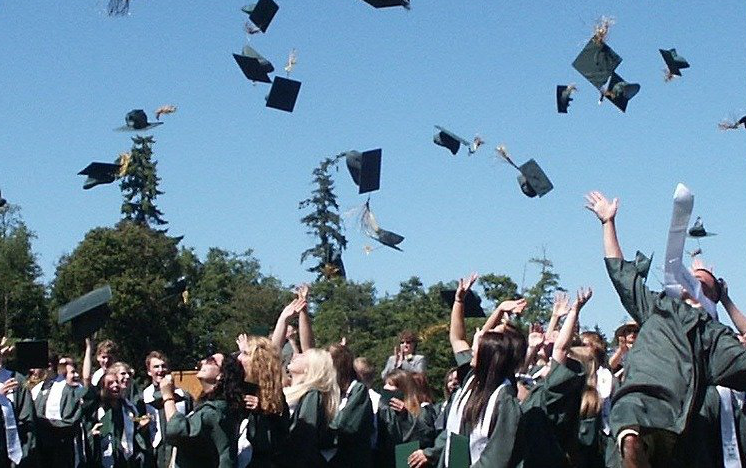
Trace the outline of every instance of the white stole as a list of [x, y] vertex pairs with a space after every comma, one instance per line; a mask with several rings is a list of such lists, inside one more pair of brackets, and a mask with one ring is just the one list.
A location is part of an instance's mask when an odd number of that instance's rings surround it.
[[679, 183], [675, 189], [673, 210], [668, 237], [664, 268], [664, 289], [667, 296], [674, 298], [681, 298], [683, 288], [717, 321], [717, 315], [716, 304], [704, 295], [700, 283], [687, 267], [683, 263], [682, 259], [689, 221], [693, 210], [694, 196], [687, 187]]
[[104, 368], [100, 368], [95, 371], [91, 377], [91, 383], [93, 386], [97, 386], [100, 380], [103, 376], [105, 372]]
[[720, 397], [720, 424], [722, 448], [724, 468], [741, 468], [741, 458], [739, 452], [737, 433], [735, 422], [732, 395], [739, 393], [725, 387], [718, 386], [716, 387]]
[[[13, 405], [13, 391], [6, 396], [0, 394], [0, 406], [4, 421], [4, 427], [8, 458], [16, 465], [20, 463], [23, 453], [18, 431]], [[12, 377], [12, 373], [3, 367], [0, 371], [0, 383], [4, 383]]]
[[65, 379], [54, 382], [50, 387], [45, 406], [45, 418], [49, 420], [61, 420], [61, 402], [63, 391], [67, 385], [67, 383]]
[[253, 448], [247, 436], [248, 426], [248, 419], [243, 419], [240, 425], [239, 437], [237, 443], [238, 447], [237, 466], [239, 468], [246, 468], [252, 459], [253, 453]]
[[611, 431], [609, 420], [611, 408], [611, 396], [613, 389], [613, 376], [610, 370], [604, 367], [599, 367], [596, 372], [597, 380], [597, 391], [602, 400], [601, 414], [602, 416], [602, 430], [605, 435], [609, 435]]

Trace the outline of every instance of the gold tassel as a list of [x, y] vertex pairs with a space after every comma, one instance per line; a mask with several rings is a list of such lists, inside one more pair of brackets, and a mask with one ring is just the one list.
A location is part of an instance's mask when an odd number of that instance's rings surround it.
[[184, 305], [187, 305], [189, 301], [189, 291], [186, 289], [182, 292], [181, 297]]
[[604, 43], [608, 35], [610, 27], [615, 23], [613, 17], [601, 16], [594, 27], [593, 39], [596, 44], [600, 44]]
[[155, 111], [156, 120], [160, 120], [161, 115], [171, 114], [177, 111], [177, 107], [173, 105], [164, 105], [160, 107]]
[[127, 152], [125, 153], [120, 153], [117, 160], [119, 165], [120, 165], [120, 169], [118, 175], [120, 177], [124, 177], [127, 173], [129, 165], [131, 161], [131, 153]]
[[737, 129], [739, 124], [733, 120], [725, 119], [718, 124], [718, 128], [721, 130], [728, 130]]
[[287, 63], [285, 67], [284, 68], [288, 75], [292, 72], [293, 69], [297, 62], [297, 51], [296, 49], [292, 49], [289, 55]]
[[512, 166], [517, 169], [519, 169], [517, 165], [513, 162], [509, 155], [505, 146], [506, 145], [500, 145], [496, 147], [496, 151], [500, 157], [506, 161], [506, 162]]

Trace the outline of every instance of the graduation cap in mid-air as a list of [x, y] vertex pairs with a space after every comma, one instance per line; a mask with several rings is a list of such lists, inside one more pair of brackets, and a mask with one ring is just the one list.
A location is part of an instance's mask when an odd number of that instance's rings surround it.
[[256, 82], [272, 83], [272, 81], [268, 75], [274, 71], [273, 65], [265, 58], [251, 47], [247, 45], [243, 47], [242, 54], [233, 54], [234, 59], [247, 79]]
[[106, 286], [96, 289], [72, 301], [59, 309], [58, 316], [58, 323], [63, 324], [67, 322], [72, 322], [72, 330], [73, 334], [76, 339], [82, 339], [90, 336], [102, 327], [110, 314], [108, 303], [112, 296], [111, 286], [107, 285]]
[[708, 237], [718, 235], [715, 233], [706, 231], [706, 230], [701, 219], [701, 217], [697, 217], [692, 227], [688, 231], [688, 236], [694, 238]]
[[667, 68], [667, 76], [681, 76], [681, 69], [689, 68], [690, 66], [686, 59], [678, 54], [674, 48], [668, 50], [660, 49], [659, 50], [666, 64]]
[[558, 113], [567, 113], [568, 108], [570, 103], [573, 99], [571, 95], [576, 89], [576, 85], [558, 85], [556, 89], [556, 97], [557, 109]]
[[622, 58], [608, 46], [605, 42], [592, 38], [572, 63], [573, 67], [598, 89], [602, 88], [622, 61]]
[[346, 165], [353, 180], [359, 188], [359, 194], [362, 194], [378, 190], [380, 187], [380, 177], [382, 154], [382, 150], [380, 149], [369, 150], [361, 153], [355, 150], [348, 151], [339, 156], [345, 156]]
[[125, 117], [125, 125], [114, 130], [123, 131], [137, 131], [150, 129], [163, 124], [163, 122], [149, 122], [146, 113], [141, 109], [134, 109], [127, 113]]
[[400, 6], [410, 10], [410, 0], [363, 0], [367, 3], [375, 8], [399, 7]]
[[599, 103], [606, 97], [617, 107], [623, 112], [625, 112], [629, 101], [640, 91], [640, 85], [635, 83], [628, 83], [616, 73], [613, 73], [606, 89], [602, 91]]
[[435, 127], [436, 131], [433, 137], [433, 142], [437, 145], [447, 148], [453, 155], [456, 155], [462, 145], [467, 147], [470, 155], [475, 153], [477, 150], [484, 142], [479, 136], [475, 136], [472, 142], [467, 141], [467, 140], [444, 128], [436, 125]]
[[86, 190], [90, 189], [98, 185], [107, 184], [114, 182], [119, 174], [121, 169], [120, 164], [112, 163], [92, 162], [77, 174], [88, 176], [83, 187]]
[[376, 219], [370, 208], [368, 199], [363, 206], [362, 212], [360, 218], [361, 227], [364, 233], [369, 237], [379, 242], [384, 245], [399, 251], [403, 250], [397, 246], [406, 238], [396, 233], [380, 228]]
[[272, 82], [272, 86], [269, 93], [266, 98], [266, 107], [277, 109], [292, 113], [301, 87], [301, 82], [287, 78], [276, 76]]
[[243, 12], [249, 15], [249, 20], [254, 23], [264, 34], [280, 7], [272, 0], [259, 0], [257, 3], [242, 7]]
[[[484, 311], [481, 305], [481, 298], [471, 290], [467, 290], [464, 300], [464, 317], [483, 318], [485, 315]], [[455, 301], [456, 290], [444, 290], [440, 292], [441, 300], [452, 308]]]
[[504, 146], [499, 146], [496, 150], [499, 155], [509, 164], [518, 170], [520, 174], [517, 178], [521, 189], [524, 194], [531, 198], [537, 196], [542, 197], [548, 193], [553, 189], [553, 185], [547, 176], [535, 160], [531, 159], [519, 167], [513, 162]]
[[42, 369], [47, 368], [49, 364], [48, 347], [48, 342], [45, 340], [24, 340], [15, 342], [16, 358], [17, 367], [21, 371], [26, 372], [30, 369]]
[[736, 129], [740, 126], [743, 125], [746, 130], [746, 116], [742, 116], [738, 121], [732, 120], [724, 120], [719, 123], [718, 126], [721, 130], [727, 130]]

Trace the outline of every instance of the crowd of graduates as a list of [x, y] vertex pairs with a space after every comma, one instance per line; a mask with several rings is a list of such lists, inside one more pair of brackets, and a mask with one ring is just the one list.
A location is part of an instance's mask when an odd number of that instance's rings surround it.
[[[50, 356], [48, 369], [0, 369], [0, 405], [3, 427], [0, 431], [0, 467], [242, 467], [515, 467], [746, 467], [746, 318], [729, 297], [727, 284], [698, 263], [692, 269], [706, 298], [722, 305], [738, 331], [723, 324], [686, 291], [679, 299], [650, 291], [644, 282], [651, 262], [639, 254], [633, 262], [624, 260], [614, 224], [618, 204], [593, 191], [586, 205], [601, 221], [607, 273], [632, 321], [618, 330], [614, 352], [597, 331], [580, 332], [580, 311], [593, 295], [591, 288], [581, 288], [574, 298], [556, 294], [550, 323], [522, 332], [511, 321], [527, 307], [525, 299], [503, 300], [473, 335], [465, 330], [465, 302], [478, 275], [460, 279], [451, 311], [449, 336], [456, 365], [443, 378], [443, 395], [434, 396], [427, 375], [427, 356], [417, 354], [417, 333], [402, 331], [399, 344], [382, 368], [383, 386], [375, 389], [376, 363], [352, 353], [345, 340], [317, 349], [307, 302], [308, 286], [298, 287], [295, 299], [283, 309], [268, 336], [239, 335], [234, 349], [218, 351], [200, 362], [196, 376], [202, 391], [194, 396], [175, 385], [166, 355], [154, 349], [141, 362], [151, 382], [139, 389], [131, 365], [117, 361], [117, 344], [107, 339], [95, 345], [87, 338], [81, 363], [71, 356]], [[12, 351], [4, 342], [0, 350], [4, 364]]]

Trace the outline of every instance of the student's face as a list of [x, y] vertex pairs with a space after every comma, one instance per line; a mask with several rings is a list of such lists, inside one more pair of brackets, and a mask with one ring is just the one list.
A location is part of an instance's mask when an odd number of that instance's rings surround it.
[[80, 383], [80, 375], [77, 370], [75, 366], [71, 364], [67, 364], [66, 367], [65, 376], [67, 384], [71, 385], [76, 386]]
[[122, 387], [117, 376], [115, 375], [107, 374], [104, 378], [104, 387], [106, 390], [106, 392], [110, 397], [117, 398], [119, 397], [121, 393]]
[[305, 373], [308, 367], [308, 360], [305, 353], [299, 353], [294, 355], [291, 361], [288, 365], [288, 370], [291, 374], [295, 374], [297, 375]]
[[97, 355], [97, 360], [101, 368], [106, 369], [112, 365], [114, 361], [113, 357], [110, 353], [106, 352], [101, 353]]
[[223, 361], [223, 355], [218, 353], [215, 354], [203, 360], [196, 376], [198, 379], [208, 383], [216, 383], [220, 375]]
[[163, 379], [168, 373], [168, 369], [166, 364], [163, 360], [156, 358], [151, 358], [149, 362], [148, 370], [147, 371], [152, 380], [154, 385], [158, 386]]
[[290, 339], [294, 338], [297, 333], [297, 331], [294, 326], [290, 325], [288, 325], [286, 329], [286, 336], [285, 334], [286, 339], [290, 340]]
[[131, 375], [129, 369], [123, 367], [119, 367], [116, 373], [116, 377], [120, 386], [124, 389], [128, 387], [131, 381]]
[[384, 385], [383, 387], [385, 390], [394, 391], [398, 390], [397, 386], [390, 380], [387, 380]]
[[448, 391], [452, 393], [457, 389], [459, 384], [458, 380], [458, 376], [456, 371], [453, 371], [448, 377], [447, 385]]
[[415, 346], [415, 344], [413, 340], [403, 339], [400, 342], [400, 348], [403, 354], [406, 355], [410, 354], [414, 354]]

